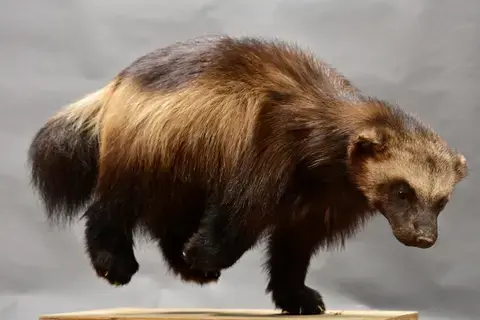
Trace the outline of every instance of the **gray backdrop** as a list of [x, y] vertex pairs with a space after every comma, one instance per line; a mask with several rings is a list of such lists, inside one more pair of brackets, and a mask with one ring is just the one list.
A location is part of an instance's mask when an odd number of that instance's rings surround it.
[[220, 33], [277, 36], [309, 47], [348, 76], [363, 90], [397, 102], [429, 122], [450, 142], [466, 154], [471, 171], [470, 177], [459, 186], [453, 199], [440, 219], [440, 237], [436, 246], [429, 250], [406, 248], [395, 240], [385, 219], [379, 216], [341, 252], [324, 253], [315, 258], [307, 282], [323, 294], [329, 308], [413, 309], [421, 311], [421, 319], [477, 319], [480, 308], [479, 231], [479, 156], [480, 44], [480, 2], [473, 0], [452, 1], [434, 0], [363, 1], [317, 0], [188, 0], [178, 1], [156, 0], [1, 0], [0, 5], [0, 140], [1, 146], [0, 165], [0, 231], [3, 241], [0, 247], [0, 320], [36, 319], [39, 314], [123, 306], [146, 307], [196, 307], [271, 308], [270, 297], [264, 295], [265, 277], [258, 252], [250, 252], [233, 268], [225, 272], [217, 285], [201, 288], [183, 284], [166, 274], [160, 255], [152, 244], [143, 243], [137, 254], [141, 269], [129, 286], [114, 289], [95, 276], [83, 251], [83, 223], [66, 230], [48, 227], [38, 202], [29, 188], [25, 167], [26, 148], [32, 136], [45, 120], [66, 103], [101, 86], [134, 59], [152, 49], [179, 40], [207, 33]]

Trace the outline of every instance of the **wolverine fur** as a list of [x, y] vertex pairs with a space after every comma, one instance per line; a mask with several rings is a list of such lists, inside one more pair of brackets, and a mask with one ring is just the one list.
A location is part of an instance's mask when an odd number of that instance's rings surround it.
[[455, 185], [468, 174], [465, 158], [451, 148], [431, 129], [397, 106], [364, 94], [334, 69], [305, 50], [278, 40], [264, 40], [256, 38], [219, 36], [197, 38], [166, 46], [139, 58], [122, 71], [103, 88], [71, 104], [47, 121], [32, 140], [29, 153], [33, 186], [41, 193], [49, 219], [70, 221], [84, 210], [86, 248], [94, 269], [111, 283], [127, 284], [139, 268], [133, 251], [135, 231], [139, 230], [157, 241], [169, 268], [184, 280], [202, 284], [217, 281], [222, 269], [228, 268], [265, 236], [267, 240], [268, 291], [277, 307], [291, 314], [317, 314], [326, 311], [321, 295], [304, 284], [311, 257], [322, 247], [341, 245], [378, 211], [388, 219], [395, 237], [406, 245], [427, 248], [437, 240], [436, 218], [450, 198]]

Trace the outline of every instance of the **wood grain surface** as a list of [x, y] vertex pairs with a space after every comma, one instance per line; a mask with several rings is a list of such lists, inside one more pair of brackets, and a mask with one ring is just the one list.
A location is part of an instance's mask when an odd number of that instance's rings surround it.
[[266, 320], [287, 318], [310, 319], [354, 320], [418, 320], [418, 313], [413, 311], [380, 311], [370, 310], [366, 311], [344, 310], [328, 311], [326, 315], [308, 316], [289, 316], [280, 314], [278, 311], [257, 309], [250, 310], [240, 309], [162, 309], [116, 308], [114, 309], [94, 310], [88, 311], [56, 314], [44, 315], [40, 316], [39, 320], [164, 320], [168, 319], [183, 320], [238, 320], [242, 319], [255, 320]]

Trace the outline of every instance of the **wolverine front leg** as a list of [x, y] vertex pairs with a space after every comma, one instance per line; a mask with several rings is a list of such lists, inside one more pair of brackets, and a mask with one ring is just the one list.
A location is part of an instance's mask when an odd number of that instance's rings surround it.
[[318, 235], [320, 231], [315, 229], [315, 222], [311, 223], [306, 220], [292, 226], [277, 227], [270, 236], [268, 247], [268, 255], [269, 255], [267, 267], [269, 272], [269, 282], [266, 290], [272, 294], [272, 299], [276, 307], [287, 313], [294, 315], [304, 315], [323, 314], [325, 311], [325, 305], [321, 295], [315, 290], [305, 285], [305, 280], [310, 262], [311, 258], [319, 243]]

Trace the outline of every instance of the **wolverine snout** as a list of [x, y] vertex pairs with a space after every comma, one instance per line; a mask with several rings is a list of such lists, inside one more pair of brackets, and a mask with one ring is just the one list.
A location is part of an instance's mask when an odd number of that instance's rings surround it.
[[420, 233], [414, 230], [408, 231], [403, 228], [402, 232], [394, 232], [394, 236], [402, 243], [407, 246], [415, 247], [424, 249], [432, 247], [436, 243], [437, 235], [433, 232], [422, 232]]
[[420, 248], [430, 248], [436, 242], [433, 238], [421, 236], [418, 236], [416, 240], [416, 246]]
[[397, 240], [407, 246], [415, 247], [424, 249], [432, 247], [436, 243], [437, 239], [437, 230], [436, 223], [426, 224], [419, 225], [419, 224], [414, 223], [412, 224], [406, 224], [401, 226], [393, 227], [393, 233]]

